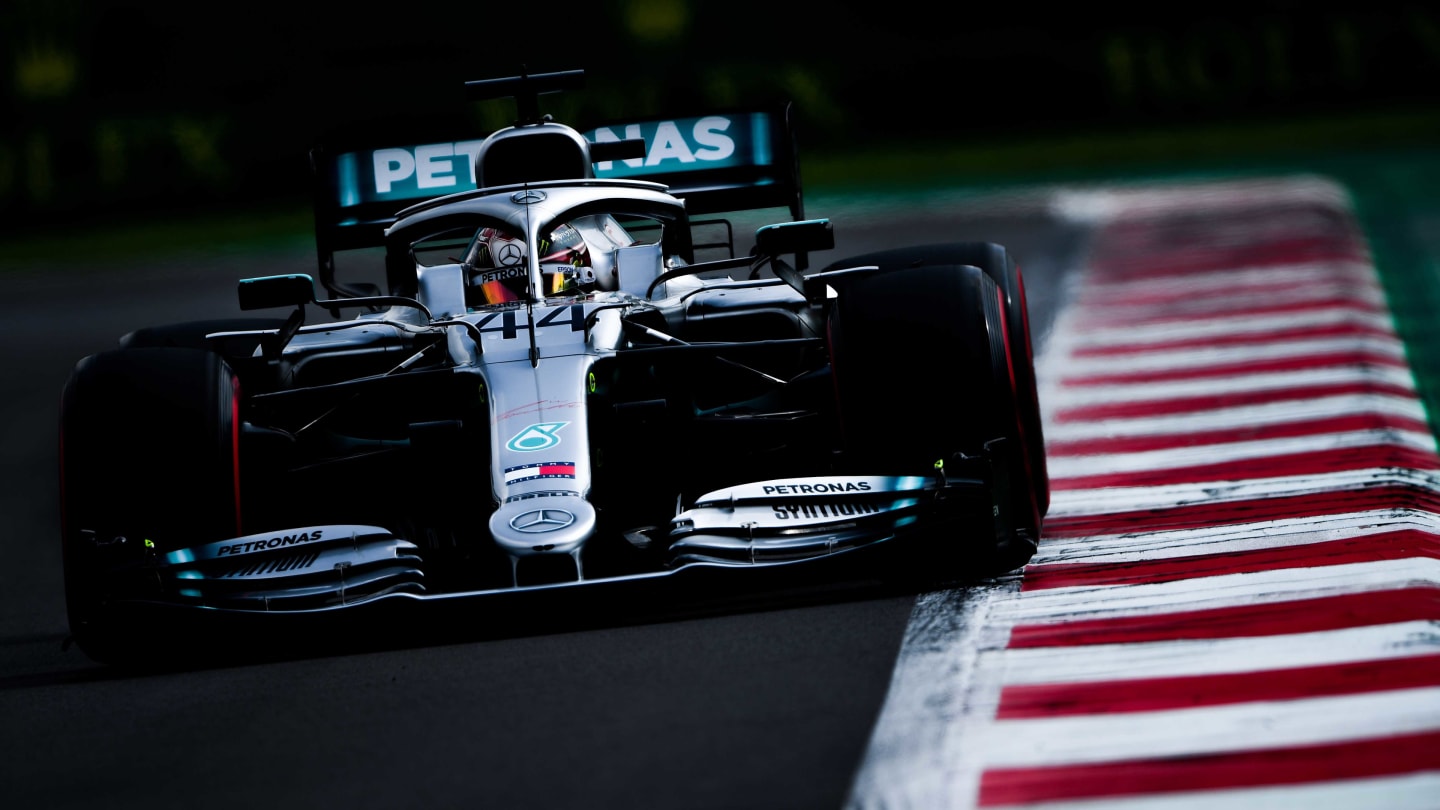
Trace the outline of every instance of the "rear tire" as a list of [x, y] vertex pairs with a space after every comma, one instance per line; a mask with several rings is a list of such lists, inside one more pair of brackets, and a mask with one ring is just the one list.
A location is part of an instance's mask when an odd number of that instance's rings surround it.
[[945, 549], [957, 552], [961, 565], [987, 573], [1012, 570], [1033, 556], [1042, 516], [1033, 483], [1013, 368], [1025, 361], [1014, 356], [1005, 325], [1003, 296], [993, 281], [975, 266], [929, 266], [863, 274], [841, 281], [829, 323], [832, 366], [848, 470], [884, 474], [914, 474], [961, 453], [973, 456], [989, 453], [994, 460], [996, 529], [991, 547], [958, 548], [953, 537], [943, 538]]
[[169, 551], [240, 534], [238, 380], [220, 355], [192, 348], [145, 348], [108, 351], [86, 357], [79, 362], [63, 390], [61, 421], [61, 513], [66, 600], [72, 636], [86, 654], [100, 662], [123, 658], [126, 652], [106, 618], [106, 604], [116, 598], [158, 594], [155, 577], [144, 575], [146, 565]]

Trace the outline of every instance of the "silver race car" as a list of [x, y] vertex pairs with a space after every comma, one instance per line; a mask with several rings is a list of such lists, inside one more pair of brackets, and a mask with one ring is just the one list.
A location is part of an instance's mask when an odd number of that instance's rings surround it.
[[[118, 348], [80, 359], [64, 389], [62, 408], [62, 537], [71, 634], [88, 656], [104, 661], [180, 652], [195, 643], [312, 630], [359, 633], [514, 623], [524, 616], [624, 605], [640, 610], [849, 581], [924, 587], [1012, 570], [1031, 558], [1049, 496], [1022, 276], [1005, 247], [972, 241], [911, 246], [812, 265], [812, 254], [834, 249], [830, 221], [804, 218], [789, 107], [598, 127], [583, 133], [539, 113], [539, 95], [580, 86], [582, 73], [567, 71], [467, 83], [472, 99], [514, 97], [519, 120], [483, 139], [408, 144], [332, 143], [314, 149], [319, 286], [310, 275], [261, 276], [238, 281], [240, 310], [269, 310], [271, 316], [153, 326], [124, 335]], [[737, 254], [732, 214], [786, 208], [790, 217], [754, 230], [753, 249]], [[337, 272], [336, 254], [384, 259], [371, 282]]]

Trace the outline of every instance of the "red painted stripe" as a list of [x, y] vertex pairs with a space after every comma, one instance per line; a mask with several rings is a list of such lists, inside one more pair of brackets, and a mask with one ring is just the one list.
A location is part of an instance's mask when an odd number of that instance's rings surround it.
[[1072, 357], [1108, 357], [1141, 354], [1157, 351], [1170, 351], [1234, 345], [1250, 345], [1260, 341], [1265, 342], [1322, 338], [1354, 337], [1358, 338], [1373, 337], [1395, 338], [1393, 330], [1362, 323], [1338, 323], [1323, 325], [1273, 329], [1262, 332], [1240, 331], [1219, 335], [1131, 344], [1081, 347], [1072, 351]]
[[1440, 732], [1427, 732], [1369, 740], [1219, 754], [1178, 756], [1169, 758], [1067, 766], [989, 769], [982, 775], [977, 804], [983, 807], [1098, 797], [1334, 781], [1410, 773], [1440, 767]]
[[1440, 653], [1422, 656], [1309, 667], [1168, 678], [1123, 680], [1088, 683], [1012, 685], [1003, 688], [996, 717], [1000, 720], [1169, 710], [1262, 701], [1277, 701], [1428, 687], [1440, 685]]
[[1425, 421], [1375, 413], [1354, 413], [1345, 416], [1202, 431], [1136, 436], [1102, 437], [1079, 440], [1054, 440], [1047, 444], [1047, 453], [1052, 457], [1124, 453], [1315, 435], [1375, 429], [1409, 430], [1424, 434], [1431, 430]]
[[1149, 584], [1187, 579], [1303, 567], [1308, 568], [1345, 564], [1426, 557], [1440, 559], [1440, 539], [1430, 533], [1409, 529], [1338, 540], [1281, 547], [1119, 563], [1058, 563], [1029, 565], [1024, 572], [1022, 591], [1031, 591], [1062, 587]]
[[1151, 292], [1132, 292], [1093, 289], [1084, 295], [1077, 313], [1085, 320], [1130, 314], [1148, 318], [1169, 314], [1184, 318], [1203, 311], [1224, 314], [1232, 313], [1238, 308], [1285, 305], [1303, 307], [1307, 310], [1324, 309], [1317, 302], [1334, 301], [1333, 310], [1348, 312], [1374, 312], [1376, 305], [1370, 302], [1381, 290], [1372, 277], [1365, 279], [1325, 279], [1311, 282], [1297, 294], [1297, 281], [1282, 284], [1206, 289], [1198, 289], [1178, 283], [1166, 290]]
[[[1297, 238], [1261, 242], [1231, 236], [1232, 244], [1207, 246], [1166, 244], [1164, 236], [1142, 244], [1122, 237], [1117, 239], [1107, 232], [1097, 236], [1088, 264], [1094, 269], [1103, 271], [1107, 280], [1146, 280], [1159, 277], [1182, 277], [1202, 273], [1283, 266], [1332, 264], [1337, 266], [1370, 262], [1360, 241], [1344, 237], [1307, 239]], [[1223, 229], [1217, 228], [1214, 235], [1220, 237]]]
[[1189, 611], [1053, 623], [1018, 625], [1011, 630], [1009, 648], [1063, 647], [1102, 644], [1134, 644], [1164, 641], [1270, 636], [1325, 631], [1405, 622], [1440, 620], [1440, 586], [1425, 586]]
[[1062, 378], [1062, 385], [1073, 387], [1160, 382], [1242, 376], [1248, 374], [1291, 371], [1330, 367], [1348, 367], [1386, 366], [1397, 368], [1409, 368], [1404, 357], [1384, 354], [1361, 347], [1351, 349], [1290, 357], [1265, 358], [1218, 364], [1160, 370], [1155, 369]]
[[1106, 255], [1108, 249], [1101, 243], [1092, 254], [1088, 264], [1093, 274], [1107, 285], [1121, 285], [1129, 283], [1151, 283], [1161, 279], [1183, 279], [1201, 274], [1302, 266], [1332, 269], [1337, 277], [1351, 273], [1354, 266], [1370, 264], [1369, 257], [1352, 245], [1317, 246], [1313, 249], [1304, 249], [1288, 254], [1283, 250], [1276, 250], [1254, 261], [1231, 261], [1226, 254], [1208, 255], [1198, 251], [1185, 255], [1175, 253], [1149, 252], [1116, 257]]
[[1305, 313], [1323, 309], [1345, 308], [1352, 311], [1376, 314], [1388, 314], [1385, 304], [1359, 301], [1352, 296], [1329, 296], [1290, 302], [1270, 303], [1248, 299], [1233, 301], [1227, 306], [1189, 306], [1170, 309], [1142, 308], [1104, 307], [1097, 312], [1093, 310], [1077, 320], [1077, 329], [1093, 328], [1097, 329], [1169, 323], [1211, 322], [1217, 319]]
[[1260, 244], [1244, 244], [1222, 249], [1160, 250], [1137, 249], [1120, 240], [1112, 241], [1108, 234], [1100, 237], [1088, 263], [1093, 272], [1103, 275], [1107, 282], [1186, 276], [1208, 271], [1287, 266], [1325, 262], [1369, 262], [1370, 258], [1356, 240], [1347, 238], [1302, 240], [1292, 239]]
[[1407, 508], [1440, 513], [1440, 494], [1420, 487], [1386, 484], [1347, 490], [1327, 491], [1249, 500], [1209, 501], [1172, 507], [1088, 515], [1052, 516], [1046, 518], [1043, 534], [1045, 538], [1078, 537], [1141, 531], [1149, 532], [1252, 523], [1287, 518], [1299, 519], [1381, 509]]
[[1421, 470], [1440, 470], [1440, 458], [1433, 452], [1398, 446], [1373, 445], [1266, 458], [1244, 459], [1189, 467], [1062, 477], [1052, 474], [1051, 487], [1053, 491], [1112, 487], [1143, 486], [1249, 480], [1281, 476], [1308, 475], [1386, 467], [1397, 467]]
[[1222, 392], [1200, 396], [1133, 401], [1117, 394], [1117, 401], [1058, 409], [1052, 416], [1057, 423], [1067, 423], [1113, 419], [1182, 414], [1248, 405], [1287, 401], [1303, 401], [1321, 397], [1373, 393], [1402, 397], [1413, 400], [1417, 399], [1414, 390], [1408, 387], [1374, 381], [1355, 382], [1287, 387], [1236, 392]]
[[[1119, 220], [1107, 227], [1106, 232], [1122, 235], [1126, 240], [1139, 242], [1141, 237], [1153, 234], [1166, 237], [1149, 241], [1158, 249], [1225, 249], [1244, 237], [1247, 244], [1260, 238], [1314, 241], [1322, 239], [1330, 241], [1348, 240], [1356, 228], [1343, 205], [1315, 194], [1275, 196], [1275, 185], [1268, 184], [1213, 191], [1202, 185], [1169, 198], [1180, 203], [1149, 205], [1144, 195], [1132, 197], [1125, 211], [1136, 218]], [[1162, 220], [1159, 214], [1170, 214]]]
[[1095, 285], [1083, 291], [1079, 300], [1081, 314], [1090, 314], [1096, 310], [1132, 311], [1143, 314], [1149, 312], [1188, 312], [1207, 308], [1222, 311], [1265, 303], [1297, 305], [1320, 300], [1335, 300], [1341, 309], [1354, 309], [1368, 299], [1377, 298], [1383, 290], [1373, 271], [1362, 272], [1308, 274], [1308, 278], [1273, 279], [1267, 283], [1233, 283], [1226, 286], [1195, 286], [1184, 279], [1168, 282], [1163, 287], [1150, 284]]

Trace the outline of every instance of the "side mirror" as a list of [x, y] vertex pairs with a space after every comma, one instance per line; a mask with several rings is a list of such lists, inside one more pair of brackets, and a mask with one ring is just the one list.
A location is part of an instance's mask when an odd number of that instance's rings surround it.
[[239, 307], [244, 310], [293, 306], [301, 307], [315, 302], [314, 283], [312, 277], [303, 273], [246, 279], [240, 280], [238, 288]]
[[662, 248], [658, 243], [616, 248], [613, 254], [615, 270], [618, 277], [618, 287], [621, 291], [643, 298], [648, 297], [652, 284], [664, 270]]
[[832, 249], [834, 245], [834, 235], [831, 223], [827, 218], [774, 224], [761, 227], [755, 232], [756, 244], [756, 252], [761, 255], [772, 256], [794, 253], [802, 254], [811, 251]]

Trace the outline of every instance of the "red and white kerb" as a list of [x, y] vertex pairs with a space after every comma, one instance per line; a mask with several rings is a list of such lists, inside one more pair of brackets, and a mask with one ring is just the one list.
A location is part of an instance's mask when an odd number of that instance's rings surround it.
[[1296, 177], [1058, 195], [1057, 205], [1094, 221], [1093, 249], [1037, 362], [1053, 496], [1039, 551], [1023, 575], [983, 593], [946, 592], [921, 597], [888, 699], [850, 798], [853, 806], [1108, 808], [1112, 810], [1291, 807], [1436, 807], [1440, 790], [1440, 457], [1364, 240], [1342, 189], [1323, 179]]

